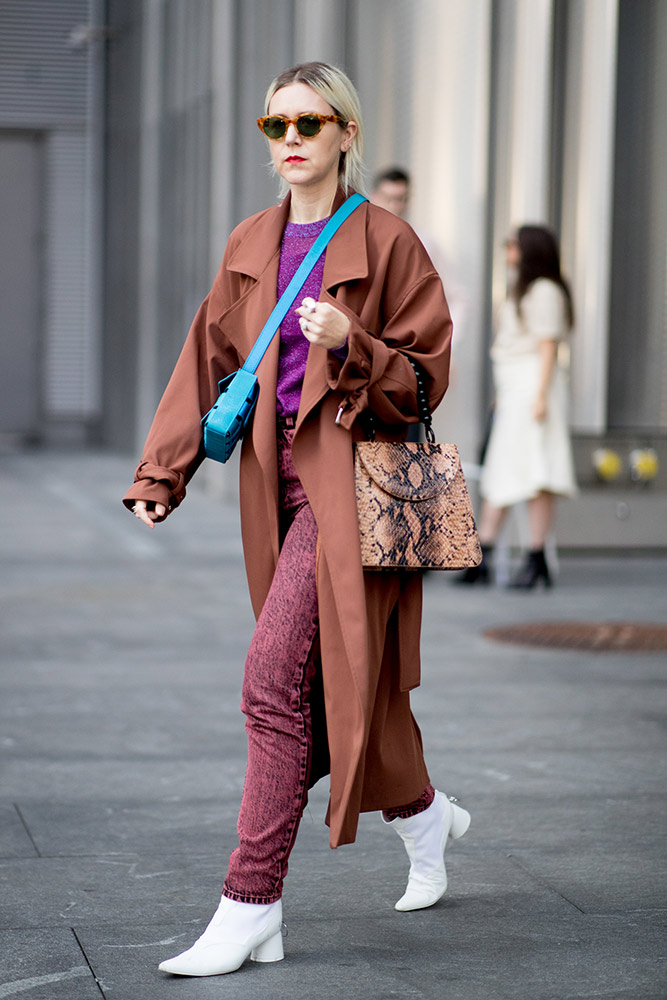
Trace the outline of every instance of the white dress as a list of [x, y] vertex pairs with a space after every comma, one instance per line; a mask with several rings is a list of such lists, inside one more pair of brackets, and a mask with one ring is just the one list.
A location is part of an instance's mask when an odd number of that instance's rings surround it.
[[534, 498], [540, 490], [570, 496], [576, 492], [572, 455], [567, 421], [568, 395], [566, 371], [557, 363], [551, 381], [546, 419], [540, 423], [533, 417], [533, 408], [539, 386], [541, 364], [539, 350], [542, 339], [561, 340], [566, 337], [568, 329], [565, 296], [560, 286], [548, 279], [540, 278], [533, 282], [521, 301], [520, 314], [513, 300], [506, 301], [499, 312], [497, 332], [491, 348], [496, 395], [494, 416], [480, 481], [481, 496], [498, 508]]

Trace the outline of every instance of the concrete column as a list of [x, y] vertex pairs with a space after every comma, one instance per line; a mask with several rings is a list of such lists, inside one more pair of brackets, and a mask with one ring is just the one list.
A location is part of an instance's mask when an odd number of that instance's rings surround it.
[[[87, 299], [86, 327], [88, 331], [89, 356], [86, 383], [86, 397], [84, 404], [88, 419], [99, 421], [102, 395], [102, 323], [103, 289], [104, 168], [105, 94], [104, 41], [96, 40], [89, 46], [88, 73], [87, 85], [89, 114], [88, 135], [88, 151], [86, 171], [86, 216], [87, 238], [89, 248], [88, 275], [89, 289]], [[89, 0], [89, 16], [91, 25], [104, 27], [105, 22], [105, 4], [100, 0]]]
[[412, 157], [412, 136], [413, 132], [412, 91], [420, 72], [415, 66], [415, 35], [425, 16], [425, 4], [406, 4], [404, 0], [366, 0], [351, 6], [352, 27], [351, 38], [354, 42], [354, 64], [350, 67], [361, 98], [366, 138], [366, 162], [371, 175], [378, 169], [393, 165], [409, 168]]
[[294, 30], [295, 62], [323, 61], [344, 67], [346, 52], [345, 11], [346, 7], [345, 0], [294, 0]]
[[159, 217], [160, 138], [159, 134], [162, 94], [162, 49], [164, 0], [145, 0], [143, 8], [141, 55], [141, 107], [139, 205], [138, 336], [136, 389], [137, 395], [136, 447], [140, 453], [159, 399], [157, 356], [159, 350], [158, 305], [159, 238], [160, 234]]
[[572, 423], [579, 431], [600, 432], [606, 430], [609, 308], [610, 287], [615, 109], [616, 47], [618, 16], [618, 0], [588, 0], [584, 3], [571, 3], [569, 8], [568, 49], [569, 60], [566, 103], [563, 215], [563, 252], [565, 266], [571, 279], [577, 322], [576, 333], [572, 341]]
[[511, 165], [508, 206], [510, 221], [515, 222], [546, 220], [548, 201], [548, 168], [550, 148], [550, 101], [553, 0], [516, 0], [515, 47], [511, 70], [512, 74], [511, 127], [509, 138]]
[[[236, 33], [238, 29], [236, 0], [215, 0], [212, 7], [211, 49], [214, 54], [211, 66], [211, 148], [209, 278], [211, 283], [221, 262], [230, 233], [237, 221], [236, 205], [242, 180], [238, 174], [238, 162], [235, 152], [235, 142], [229, 140], [239, 129], [236, 88], [238, 77], [235, 50]], [[240, 447], [225, 466], [212, 461], [205, 461], [198, 474], [198, 480], [210, 494], [233, 502], [238, 499], [238, 469]]]
[[548, 215], [548, 170], [550, 154], [550, 102], [551, 92], [553, 0], [510, 0], [499, 8], [495, 46], [496, 71], [495, 90], [491, 95], [495, 142], [492, 170], [494, 180], [492, 233], [492, 295], [495, 308], [506, 297], [506, 273], [503, 240], [512, 228], [523, 223], [545, 223]]
[[210, 279], [212, 280], [220, 264], [229, 234], [234, 224], [233, 207], [235, 183], [234, 143], [229, 141], [237, 127], [234, 102], [235, 77], [234, 68], [235, 64], [233, 51], [234, 43], [235, 19], [234, 0], [216, 0], [212, 9], [212, 73], [211, 138], [211, 180], [209, 258]]
[[486, 349], [484, 325], [485, 277], [485, 242], [488, 205], [489, 61], [491, 10], [490, 0], [424, 0], [417, 20], [414, 65], [423, 69], [416, 74], [412, 96], [412, 144], [404, 151], [413, 178], [412, 221], [441, 271], [455, 325], [451, 385], [434, 421], [438, 438], [457, 442], [465, 461], [475, 460], [480, 433], [482, 378]]

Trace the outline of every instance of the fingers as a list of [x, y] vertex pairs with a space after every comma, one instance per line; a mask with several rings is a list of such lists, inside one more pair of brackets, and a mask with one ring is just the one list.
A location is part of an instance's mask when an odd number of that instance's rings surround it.
[[154, 520], [149, 516], [155, 512], [148, 512], [146, 502], [144, 501], [137, 501], [133, 507], [133, 511], [136, 517], [149, 527], [154, 529]]
[[309, 342], [317, 344], [321, 335], [321, 328], [312, 321], [302, 318], [300, 322], [301, 329], [303, 334]]
[[295, 311], [300, 318], [299, 320], [302, 332], [309, 342], [328, 349], [334, 349], [340, 347], [344, 344], [350, 329], [350, 321], [346, 315], [338, 309], [325, 302], [318, 302], [307, 296]]
[[146, 501], [141, 500], [137, 500], [133, 506], [132, 510], [136, 517], [149, 527], [153, 529], [157, 520], [165, 516], [167, 511], [165, 505], [156, 502], [153, 509], [149, 509]]
[[307, 339], [313, 343], [317, 343], [318, 338], [322, 331], [321, 323], [322, 319], [322, 315], [317, 315], [317, 308], [318, 304], [312, 297], [306, 297], [302, 300], [301, 304], [295, 311], [300, 317], [299, 321], [302, 332]]
[[300, 325], [303, 333], [306, 334], [309, 329], [314, 329], [318, 319], [316, 314], [318, 303], [310, 297], [307, 297], [302, 300], [301, 305], [294, 311], [300, 316]]

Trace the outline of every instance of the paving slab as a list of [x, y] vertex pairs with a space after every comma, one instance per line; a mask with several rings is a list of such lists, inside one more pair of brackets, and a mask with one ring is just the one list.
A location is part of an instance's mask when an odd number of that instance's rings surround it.
[[41, 858], [35, 861], [9, 859], [0, 862], [0, 929], [41, 929], [50, 937], [50, 928], [57, 929], [120, 923], [125, 926], [134, 923], [183, 921], [184, 926], [194, 921], [198, 924], [220, 897], [221, 876], [227, 857], [221, 851], [216, 855], [144, 856], [128, 854], [69, 858]]
[[[661, 971], [654, 954], [660, 947], [662, 929], [639, 919], [630, 930], [610, 918], [585, 922], [575, 914], [518, 915], [507, 908], [469, 908], [464, 920], [461, 907], [442, 905], [425, 914], [375, 916], [369, 936], [367, 915], [341, 914], [339, 900], [336, 907], [324, 905], [316, 918], [288, 917], [285, 961], [262, 967], [247, 961], [239, 972], [225, 979], [197, 980], [166, 976], [156, 970], [163, 956], [187, 946], [189, 940], [178, 927], [157, 926], [100, 934], [88, 928], [80, 932], [83, 947], [102, 984], [105, 996], [122, 1000], [165, 997], [203, 998], [223, 996], [241, 1000], [262, 996], [275, 1000], [332, 1000], [341, 996], [377, 1000], [406, 997], [423, 1000], [501, 998], [508, 1000], [565, 1000], [570, 997], [641, 998], [645, 1000], [663, 1000]], [[578, 984], [575, 992], [569, 990], [571, 980]], [[498, 902], [511, 904], [513, 900], [502, 897]], [[493, 934], [483, 932], [492, 925]]]
[[272, 966], [250, 964], [225, 980], [187, 980], [158, 974], [156, 963], [194, 941], [215, 909], [229, 852], [236, 844], [235, 825], [247, 748], [239, 701], [243, 663], [253, 623], [244, 577], [236, 506], [195, 482], [183, 507], [152, 534], [136, 523], [119, 505], [135, 462], [121, 455], [31, 453], [4, 456], [0, 476], [4, 523], [0, 538], [0, 751], [0, 997], [141, 1000], [196, 997], [383, 1000], [390, 997], [465, 1000], [664, 1000], [667, 887], [665, 876], [667, 657], [655, 654], [599, 653], [510, 646], [490, 641], [483, 632], [494, 625], [555, 621], [623, 620], [664, 623], [667, 604], [667, 557], [561, 557], [556, 587], [525, 595], [495, 587], [461, 588], [445, 573], [426, 578], [422, 651], [423, 684], [413, 699], [434, 784], [458, 796], [474, 815], [470, 833], [446, 850], [450, 885], [445, 899], [426, 912], [398, 915], [392, 907], [405, 885], [408, 863], [399, 839], [374, 815], [361, 816], [357, 843], [333, 852], [328, 848], [326, 779], [313, 790], [293, 853], [284, 898], [287, 960]]
[[179, 759], [177, 767], [173, 757], [155, 758], [150, 756], [138, 757], [116, 752], [107, 758], [93, 756], [86, 762], [79, 756], [61, 754], [59, 759], [48, 758], [46, 749], [41, 755], [28, 752], [7, 761], [2, 774], [2, 795], [15, 801], [29, 794], [33, 800], [49, 801], [90, 802], [92, 798], [111, 803], [126, 799], [130, 789], [140, 802], [162, 797], [176, 801], [185, 798], [203, 799], [210, 796], [215, 802], [224, 794], [235, 793], [237, 801], [242, 788], [245, 763], [245, 744], [236, 753], [222, 756], [193, 756]]
[[0, 931], [0, 998], [15, 996], [24, 996], [30, 1000], [100, 1000], [100, 990], [74, 932], [70, 928], [61, 930], [51, 929], [47, 935], [43, 929], [37, 930], [22, 929]]
[[[464, 761], [458, 760], [455, 772], [459, 790], [467, 789], [474, 785], [476, 800], [494, 795], [504, 799], [517, 786], [521, 793], [536, 797], [540, 802], [544, 797], [566, 804], [574, 797], [584, 795], [606, 796], [613, 800], [619, 795], [619, 788], [638, 796], [658, 795], [653, 807], [660, 808], [665, 791], [663, 760], [660, 749], [652, 760], [643, 749], [606, 748], [590, 753], [577, 748], [527, 753], [521, 750], [510, 749], [503, 751], [501, 767], [493, 767], [487, 749], [483, 747], [470, 752]], [[429, 754], [429, 759], [442, 759], [442, 770], [445, 771], [447, 747], [441, 751]]]
[[150, 856], [153, 851], [163, 855], [182, 853], [184, 845], [194, 854], [214, 853], [220, 848], [223, 819], [237, 807], [242, 788], [238, 787], [232, 793], [205, 800], [190, 797], [178, 799], [171, 795], [160, 801], [129, 800], [110, 802], [20, 802], [21, 814], [41, 857], [105, 856], [131, 853]]

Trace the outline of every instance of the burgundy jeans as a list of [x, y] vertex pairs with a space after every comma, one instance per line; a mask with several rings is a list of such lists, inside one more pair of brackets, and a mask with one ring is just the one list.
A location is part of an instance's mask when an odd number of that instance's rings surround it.
[[[321, 698], [316, 575], [317, 525], [290, 457], [293, 431], [278, 425], [278, 439], [282, 545], [272, 584], [254, 631], [245, 666], [241, 708], [245, 715], [248, 738], [248, 762], [238, 824], [239, 847], [233, 851], [223, 889], [224, 895], [241, 902], [267, 904], [280, 898], [291, 852], [311, 784], [314, 745], [320, 748], [326, 737], [324, 714], [316, 710]], [[434, 792], [430, 785], [415, 803], [384, 813], [387, 819], [415, 814], [431, 805]], [[319, 754], [315, 780], [329, 769], [321, 766]], [[313, 738], [313, 716], [318, 730]]]

